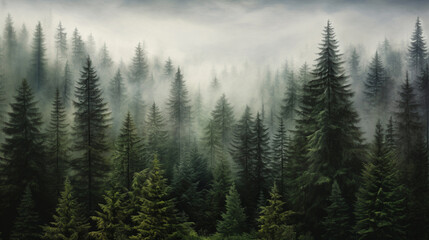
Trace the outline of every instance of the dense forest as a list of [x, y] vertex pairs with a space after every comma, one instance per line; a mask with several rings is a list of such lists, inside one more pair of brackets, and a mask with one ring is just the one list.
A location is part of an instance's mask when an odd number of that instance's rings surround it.
[[[51, 35], [40, 21], [31, 29], [15, 26], [13, 15], [7, 15], [0, 43], [0, 200], [0, 239], [190, 239], [344, 240], [429, 239], [429, 185], [428, 172], [429, 124], [429, 59], [422, 22], [419, 18], [410, 25], [408, 46], [394, 44], [392, 39], [382, 39], [370, 59], [364, 57], [362, 47], [352, 46], [342, 53], [333, 22], [327, 21], [322, 29], [316, 57], [301, 66], [296, 66], [288, 61], [258, 71], [245, 64], [238, 68], [226, 67], [223, 72], [214, 75], [207, 86], [190, 89], [187, 83], [187, 68], [174, 60], [174, 55], [161, 60], [148, 55], [144, 42], [136, 43], [132, 59], [113, 59], [106, 42], [98, 48], [93, 35], [85, 39], [77, 28], [71, 29], [59, 22]], [[247, 87], [234, 85], [236, 79], [243, 79], [252, 74], [257, 75], [252, 98], [240, 99]]]

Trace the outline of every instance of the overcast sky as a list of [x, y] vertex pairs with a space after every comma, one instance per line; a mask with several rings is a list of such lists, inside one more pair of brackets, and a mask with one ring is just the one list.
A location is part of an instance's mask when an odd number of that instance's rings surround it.
[[[328, 19], [332, 21], [342, 50], [351, 45], [364, 45], [371, 56], [377, 45], [386, 37], [392, 40], [395, 44], [406, 46], [417, 16], [421, 16], [425, 33], [429, 32], [428, 4], [423, 1], [403, 1], [399, 0], [387, 1], [341, 1], [337, 0], [323, 1], [281, 1], [277, 0], [259, 1], [213, 1], [191, 0], [174, 1], [170, 0], [152, 1], [125, 0], [121, 1], [55, 0], [1, 0], [0, 16], [3, 20], [9, 12], [18, 28], [25, 22], [31, 33], [37, 21], [41, 21], [45, 28], [49, 42], [53, 42], [53, 31], [60, 20], [65, 26], [69, 37], [76, 26], [85, 38], [92, 32], [99, 48], [105, 41], [116, 61], [122, 58], [126, 62], [130, 62], [136, 42], [143, 41], [150, 56], [171, 57], [178, 63], [185, 65], [198, 66], [202, 69], [219, 68], [226, 65], [241, 64], [245, 62], [263, 65], [278, 65], [286, 59], [291, 60], [298, 66], [305, 61], [312, 62], [321, 38], [321, 32]], [[2, 27], [4, 20], [0, 23]]]

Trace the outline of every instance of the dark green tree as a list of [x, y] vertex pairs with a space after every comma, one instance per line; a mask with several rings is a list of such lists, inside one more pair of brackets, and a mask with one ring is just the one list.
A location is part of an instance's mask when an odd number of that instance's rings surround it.
[[294, 226], [290, 224], [290, 219], [294, 212], [290, 211], [286, 211], [284, 208], [285, 203], [282, 201], [282, 197], [277, 188], [275, 183], [270, 192], [270, 198], [268, 201], [268, 205], [261, 207], [261, 212], [258, 221], [260, 225], [258, 231], [261, 239], [268, 240], [284, 239], [287, 240], [296, 240], [296, 234], [294, 228]]
[[396, 144], [395, 128], [392, 116], [389, 119], [386, 129], [386, 137], [385, 135], [386, 141], [386, 147], [390, 150], [394, 152], [396, 152], [397, 145]]
[[110, 82], [109, 90], [110, 100], [112, 111], [113, 119], [119, 119], [122, 115], [122, 108], [124, 104], [126, 97], [126, 88], [124, 84], [124, 82], [120, 69], [118, 69], [114, 77]]
[[30, 74], [31, 79], [34, 87], [38, 90], [43, 89], [47, 79], [47, 68], [46, 53], [45, 38], [42, 27], [40, 21], [36, 26], [33, 38], [33, 43], [32, 62]]
[[383, 64], [379, 55], [376, 51], [375, 55], [370, 64], [369, 69], [366, 80], [364, 84], [365, 88], [364, 92], [366, 97], [365, 100], [373, 107], [379, 107], [376, 109], [381, 110], [386, 109], [386, 105], [389, 101], [388, 96], [385, 92], [389, 90], [389, 86], [386, 86], [387, 82], [387, 78], [386, 72], [383, 66]]
[[426, 147], [429, 151], [429, 66], [427, 63], [424, 69], [423, 68], [420, 75], [418, 79], [418, 88], [421, 94], [420, 105], [423, 111], [423, 120], [425, 128]]
[[417, 78], [417, 76], [424, 67], [427, 55], [427, 50], [426, 43], [424, 39], [422, 26], [419, 17], [418, 17], [415, 24], [415, 28], [413, 33], [412, 33], [410, 45], [408, 48], [408, 52], [409, 64], [411, 68], [413, 75], [414, 73]]
[[357, 194], [357, 200], [355, 209], [356, 223], [355, 229], [358, 235], [359, 239], [405, 239], [405, 225], [403, 221], [405, 213], [405, 200], [404, 189], [399, 179], [399, 173], [393, 160], [391, 152], [385, 145], [383, 129], [379, 121], [376, 126], [375, 139], [369, 157], [369, 161], [365, 166], [362, 175], [362, 183]]
[[63, 185], [59, 183], [64, 182], [64, 178], [66, 174], [68, 164], [70, 160], [70, 155], [69, 151], [70, 149], [68, 133], [68, 129], [67, 116], [66, 111], [61, 99], [58, 88], [56, 90], [55, 97], [52, 104], [52, 108], [50, 117], [50, 121], [47, 129], [46, 148], [46, 152], [51, 159], [51, 163], [53, 167], [53, 171], [57, 185], [54, 188], [58, 194]]
[[220, 139], [221, 146], [221, 150], [226, 153], [230, 147], [233, 131], [233, 127], [235, 123], [233, 108], [232, 108], [224, 93], [217, 102], [215, 108], [211, 114], [215, 128], [218, 132]]
[[324, 220], [323, 223], [325, 230], [324, 239], [335, 240], [349, 239], [352, 238], [352, 230], [349, 214], [349, 207], [346, 203], [342, 195], [341, 189], [339, 187], [338, 183], [335, 181], [332, 186], [331, 194], [328, 199], [330, 203], [326, 209], [327, 215]]
[[207, 151], [206, 153], [208, 157], [209, 161], [209, 168], [213, 170], [216, 165], [217, 160], [221, 154], [221, 142], [218, 129], [217, 129], [216, 125], [212, 119], [210, 119], [207, 125], [204, 130], [204, 135], [202, 141], [203, 141], [204, 147]]
[[289, 140], [286, 131], [283, 118], [279, 118], [279, 125], [277, 131], [273, 137], [272, 146], [272, 158], [273, 156], [272, 166], [270, 166], [275, 174], [275, 181], [279, 183], [279, 193], [284, 195], [285, 191], [286, 172], [285, 169], [287, 164], [289, 153]]
[[31, 189], [29, 184], [25, 189], [19, 205], [17, 209], [17, 216], [14, 223], [10, 237], [11, 240], [33, 240], [40, 239], [41, 228], [39, 227], [40, 222], [40, 218], [35, 206], [33, 198]]
[[246, 220], [246, 216], [243, 208], [241, 205], [240, 197], [236, 189], [234, 183], [230, 188], [227, 196], [226, 197], [226, 212], [222, 213], [222, 220], [219, 221], [217, 225], [217, 232], [224, 236], [228, 236], [239, 235], [244, 232], [245, 228]]
[[81, 72], [81, 77], [77, 83], [75, 94], [74, 108], [76, 109], [74, 115], [74, 135], [75, 139], [74, 148], [76, 153], [71, 165], [74, 172], [73, 180], [79, 188], [78, 191], [87, 204], [89, 213], [93, 211], [97, 202], [108, 173], [109, 167], [107, 160], [108, 147], [107, 140], [107, 133], [109, 112], [102, 97], [102, 93], [99, 86], [99, 79], [93, 66], [90, 58], [88, 57], [86, 63]]
[[53, 221], [48, 225], [43, 227], [43, 239], [55, 240], [60, 239], [76, 240], [87, 239], [88, 237], [88, 230], [90, 229], [90, 225], [87, 221], [83, 214], [83, 209], [77, 198], [74, 196], [75, 194], [70, 182], [67, 177], [64, 183], [64, 189], [61, 193], [56, 210], [56, 212], [53, 216]]

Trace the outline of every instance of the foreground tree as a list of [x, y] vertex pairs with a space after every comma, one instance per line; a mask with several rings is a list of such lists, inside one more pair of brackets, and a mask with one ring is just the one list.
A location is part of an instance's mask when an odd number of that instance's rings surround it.
[[222, 214], [222, 220], [218, 222], [217, 226], [217, 230], [222, 236], [226, 237], [228, 236], [239, 235], [244, 232], [245, 228], [246, 215], [244, 214], [244, 210], [241, 205], [240, 197], [236, 189], [234, 183], [230, 188], [228, 195], [226, 197], [226, 212]]
[[83, 210], [77, 199], [74, 195], [75, 194], [70, 182], [67, 178], [64, 183], [64, 191], [61, 192], [61, 195], [58, 201], [58, 205], [56, 209], [56, 212], [53, 217], [53, 221], [47, 226], [43, 226], [43, 238], [52, 240], [63, 239], [76, 240], [87, 239], [90, 226], [86, 219], [83, 215]]
[[72, 168], [74, 172], [73, 180], [79, 188], [79, 192], [87, 204], [89, 213], [93, 211], [107, 176], [109, 165], [107, 161], [106, 154], [109, 149], [106, 141], [109, 113], [105, 103], [102, 97], [102, 93], [100, 89], [96, 72], [92, 65], [92, 60], [88, 57], [76, 87], [74, 106], [76, 110], [74, 114], [74, 131], [75, 141], [74, 148], [76, 152], [76, 157], [72, 162]]
[[261, 238], [265, 240], [274, 240], [279, 239], [292, 240], [296, 239], [296, 234], [292, 225], [288, 224], [289, 219], [293, 212], [291, 211], [286, 211], [284, 208], [285, 203], [282, 201], [282, 197], [277, 189], [276, 183], [271, 190], [270, 194], [270, 198], [268, 201], [268, 205], [261, 208], [261, 212], [258, 221], [260, 225], [258, 232]]

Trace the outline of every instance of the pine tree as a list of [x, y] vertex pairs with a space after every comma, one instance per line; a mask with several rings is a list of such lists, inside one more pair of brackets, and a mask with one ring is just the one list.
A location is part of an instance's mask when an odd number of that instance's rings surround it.
[[287, 136], [283, 118], [279, 118], [280, 123], [277, 131], [273, 138], [272, 145], [273, 155], [273, 160], [271, 168], [276, 174], [275, 179], [279, 184], [280, 188], [279, 189], [279, 193], [284, 195], [285, 191], [285, 185], [286, 175], [285, 168], [287, 163], [289, 152], [288, 148], [289, 140]]
[[174, 74], [174, 66], [173, 66], [171, 58], [169, 57], [165, 63], [164, 70], [164, 75], [169, 78], [172, 78]]
[[179, 221], [176, 213], [174, 201], [169, 196], [170, 189], [167, 185], [167, 181], [163, 176], [164, 172], [161, 168], [159, 161], [155, 158], [153, 162], [153, 165], [141, 190], [143, 194], [140, 196], [141, 206], [137, 215], [131, 216], [134, 223], [134, 227], [137, 232], [138, 233], [130, 238], [133, 239], [146, 239], [150, 240], [173, 239], [178, 238], [182, 230], [183, 226]]
[[135, 54], [132, 60], [132, 64], [130, 68], [131, 75], [130, 78], [130, 82], [139, 85], [145, 82], [148, 75], [148, 68], [147, 57], [144, 50], [144, 46], [140, 43], [139, 42], [135, 50]]
[[17, 216], [14, 223], [10, 237], [11, 240], [31, 240], [40, 239], [40, 234], [41, 230], [39, 226], [40, 222], [40, 218], [38, 212], [37, 214], [36, 208], [34, 203], [31, 189], [29, 183], [26, 187], [17, 210]]
[[420, 75], [418, 79], [418, 88], [420, 91], [421, 96], [422, 96], [420, 100], [420, 104], [423, 110], [423, 115], [424, 119], [423, 120], [426, 132], [425, 134], [426, 142], [426, 149], [428, 149], [429, 151], [429, 64], [426, 64], [425, 68], [422, 70]]
[[299, 93], [299, 87], [295, 79], [294, 74], [293, 72], [290, 72], [288, 78], [288, 82], [286, 91], [284, 95], [283, 103], [281, 112], [282, 116], [286, 121], [288, 124], [288, 128], [292, 128], [295, 118], [299, 100], [298, 91]]
[[86, 239], [88, 238], [88, 231], [90, 226], [85, 217], [83, 217], [83, 210], [77, 199], [74, 195], [74, 191], [70, 182], [67, 177], [64, 183], [64, 191], [61, 192], [61, 195], [58, 201], [58, 205], [56, 209], [56, 212], [53, 216], [53, 221], [48, 225], [43, 227], [43, 238], [52, 240], [63, 239], [75, 240]]
[[124, 83], [124, 82], [120, 69], [118, 69], [114, 77], [110, 82], [109, 91], [110, 99], [112, 110], [113, 119], [119, 119], [122, 114], [122, 108], [124, 104], [126, 96], [126, 89]]
[[422, 27], [420, 19], [418, 17], [415, 24], [415, 28], [413, 33], [412, 33], [410, 46], [408, 48], [408, 52], [409, 64], [411, 68], [412, 72], [416, 77], [420, 72], [424, 66], [426, 60], [427, 54], [427, 49], [425, 40], [424, 40]]
[[71, 104], [73, 84], [73, 79], [72, 75], [68, 61], [66, 61], [64, 69], [63, 81], [62, 92], [63, 102], [65, 106], [65, 107], [69, 107]]
[[373, 107], [379, 107], [380, 111], [386, 108], [386, 104], [382, 104], [382, 102], [386, 103], [388, 100], [385, 92], [386, 92], [389, 86], [386, 86], [387, 80], [386, 73], [379, 55], [377, 51], [370, 64], [369, 71], [365, 83], [365, 87], [364, 94], [365, 92], [367, 102]]
[[212, 169], [215, 167], [220, 154], [221, 154], [221, 144], [220, 139], [219, 132], [216, 126], [216, 125], [212, 119], [210, 119], [207, 125], [204, 130], [204, 134], [203, 141], [204, 146], [207, 151], [206, 153], [207, 153], [209, 161], [209, 168]]
[[144, 119], [146, 111], [146, 107], [142, 94], [142, 88], [138, 87], [134, 92], [132, 95], [131, 103], [129, 105], [129, 109], [131, 113], [134, 118], [139, 135], [143, 135], [144, 123]]
[[32, 48], [33, 46], [32, 61], [31, 74], [30, 74], [32, 81], [34, 87], [38, 90], [43, 89], [46, 82], [47, 73], [46, 52], [45, 39], [42, 27], [40, 21], [36, 27], [34, 34]]
[[301, 189], [294, 201], [298, 200], [305, 194], [304, 199], [305, 225], [318, 239], [323, 231], [321, 225], [322, 219], [325, 215], [324, 209], [328, 204], [327, 199], [330, 194], [332, 182], [336, 180], [343, 192], [346, 203], [350, 206], [354, 201], [362, 162], [363, 151], [362, 134], [358, 126], [359, 119], [351, 100], [353, 96], [343, 70], [341, 58], [338, 48], [338, 43], [329, 20], [324, 30], [323, 37], [318, 58], [313, 73], [314, 77], [307, 86], [303, 104], [301, 110], [303, 115], [297, 126], [300, 135], [295, 141], [300, 145], [294, 147], [297, 154], [296, 159], [300, 162], [294, 179]]
[[291, 211], [286, 211], [284, 208], [285, 203], [282, 201], [282, 197], [277, 188], [275, 183], [270, 193], [270, 198], [268, 201], [268, 205], [261, 207], [261, 212], [260, 216], [258, 220], [260, 226], [258, 231], [261, 239], [268, 240], [274, 240], [279, 239], [292, 240], [296, 239], [296, 234], [292, 225], [288, 224], [290, 216], [294, 213]]
[[105, 192], [104, 199], [105, 203], [99, 203], [100, 211], [96, 211], [96, 215], [91, 217], [92, 220], [96, 222], [97, 230], [89, 233], [92, 238], [102, 240], [108, 240], [112, 239], [119, 240], [123, 240], [128, 239], [127, 235], [130, 230], [130, 226], [126, 222], [128, 217], [130, 213], [130, 209], [127, 209], [126, 202], [126, 194], [110, 190]]
[[356, 85], [357, 85], [358, 82], [357, 82], [360, 69], [360, 57], [358, 53], [357, 52], [356, 48], [353, 48], [351, 56], [349, 61], [350, 67], [350, 72], [352, 81], [353, 79], [353, 84]]
[[81, 66], [81, 65], [85, 64], [86, 52], [85, 46], [81, 36], [77, 28], [75, 28], [73, 32], [72, 41], [72, 60], [73, 64], [76, 68]]
[[67, 49], [68, 51], [67, 42], [67, 34], [61, 22], [60, 21], [56, 30], [55, 39], [56, 56], [57, 60], [60, 59], [65, 59], [67, 56]]
[[173, 154], [178, 157], [179, 161], [185, 157], [187, 149], [190, 143], [190, 120], [191, 110], [190, 101], [188, 95], [188, 91], [185, 84], [180, 68], [178, 68], [175, 78], [171, 85], [170, 96], [168, 101], [168, 105], [171, 124], [172, 129], [171, 134], [173, 142]]
[[[105, 70], [111, 68], [113, 64], [113, 61], [108, 50], [106, 43], [104, 43], [100, 51], [99, 55], [99, 59], [100, 63], [99, 64], [101, 69]], [[118, 68], [118, 72], [120, 71]]]
[[[0, 129], [3, 129], [4, 125], [4, 124], [6, 121], [6, 112], [7, 106], [6, 87], [6, 83], [5, 78], [2, 71], [3, 70], [0, 66]], [[3, 140], [3, 134], [0, 138], [0, 142], [4, 141]]]
[[109, 114], [98, 83], [99, 79], [94, 68], [93, 68], [91, 59], [88, 57], [86, 63], [81, 72], [81, 77], [76, 86], [74, 106], [76, 110], [74, 114], [74, 131], [75, 141], [74, 148], [76, 152], [76, 157], [71, 164], [75, 174], [73, 179], [80, 188], [79, 193], [83, 194], [83, 198], [87, 204], [89, 212], [92, 212], [100, 192], [109, 168], [106, 158], [106, 153], [109, 149], [106, 140], [108, 124], [108, 118]]
[[246, 215], [244, 214], [244, 210], [241, 205], [240, 197], [236, 189], [234, 183], [230, 188], [227, 196], [226, 197], [226, 212], [222, 214], [222, 220], [218, 222], [217, 227], [217, 231], [223, 236], [229, 236], [238, 235], [242, 233], [245, 229], [245, 225]]
[[384, 140], [384, 136], [383, 129], [379, 121], [376, 127], [375, 138], [371, 152], [369, 156], [370, 160], [365, 166], [362, 176], [362, 183], [357, 195], [356, 210], [355, 208], [356, 224], [355, 229], [358, 235], [359, 239], [405, 239], [404, 223], [403, 220], [405, 212], [405, 198], [403, 194], [404, 190], [399, 180], [399, 173], [397, 170], [390, 151], [386, 147]]
[[6, 58], [6, 63], [8, 63], [12, 65], [12, 63], [15, 58], [17, 51], [17, 42], [16, 33], [13, 25], [13, 21], [11, 15], [9, 14], [8, 13], [5, 23], [3, 38], [4, 43], [3, 44], [4, 54]]
[[166, 160], [166, 145], [168, 138], [167, 132], [166, 130], [165, 121], [162, 115], [158, 106], [154, 103], [153, 103], [148, 114], [146, 121], [146, 151], [147, 159], [153, 159], [157, 155], [163, 165], [167, 164]]
[[223, 153], [226, 152], [230, 147], [231, 140], [233, 131], [233, 127], [235, 123], [233, 108], [232, 108], [224, 93], [217, 102], [215, 108], [212, 112], [211, 115], [213, 119], [213, 123], [218, 132]]
[[326, 209], [327, 215], [324, 220], [323, 223], [325, 230], [324, 239], [335, 240], [339, 240], [348, 239], [352, 238], [352, 229], [350, 225], [349, 211], [349, 207], [346, 203], [342, 195], [341, 189], [340, 189], [338, 184], [335, 180], [332, 186], [331, 194], [328, 200], [330, 204]]
[[132, 178], [135, 172], [139, 172], [145, 168], [145, 164], [143, 161], [143, 148], [141, 139], [138, 137], [136, 128], [135, 128], [133, 120], [130, 113], [128, 112], [123, 122], [122, 127], [116, 143], [116, 150], [114, 158], [115, 172], [114, 182], [122, 188], [124, 187], [130, 189], [132, 181]]
[[17, 205], [26, 186], [31, 183], [38, 187], [33, 190], [41, 189], [41, 191], [33, 191], [36, 205], [39, 210], [46, 210], [47, 204], [49, 204], [42, 191], [46, 189], [46, 166], [43, 142], [43, 136], [41, 132], [42, 123], [42, 119], [31, 89], [26, 80], [23, 80], [21, 85], [18, 89], [15, 98], [15, 102], [10, 104], [11, 110], [8, 114], [8, 119], [3, 130], [5, 140], [2, 146], [2, 151], [4, 158], [1, 162], [1, 194], [2, 202], [1, 206], [2, 226], [2, 232], [7, 233], [10, 229], [10, 219], [14, 218]]
[[[53, 171], [57, 185], [64, 181], [64, 176], [65, 176], [70, 155], [69, 156], [68, 131], [67, 115], [65, 109], [61, 99], [58, 88], [57, 88], [52, 106], [50, 120], [47, 131], [47, 153], [50, 157], [52, 162], [51, 163], [53, 166]], [[55, 186], [55, 189], [59, 192], [62, 185], [60, 186]]]
[[395, 127], [394, 125], [392, 116], [391, 116], [387, 125], [386, 132], [386, 147], [391, 151], [395, 152], [397, 147], [396, 144]]

